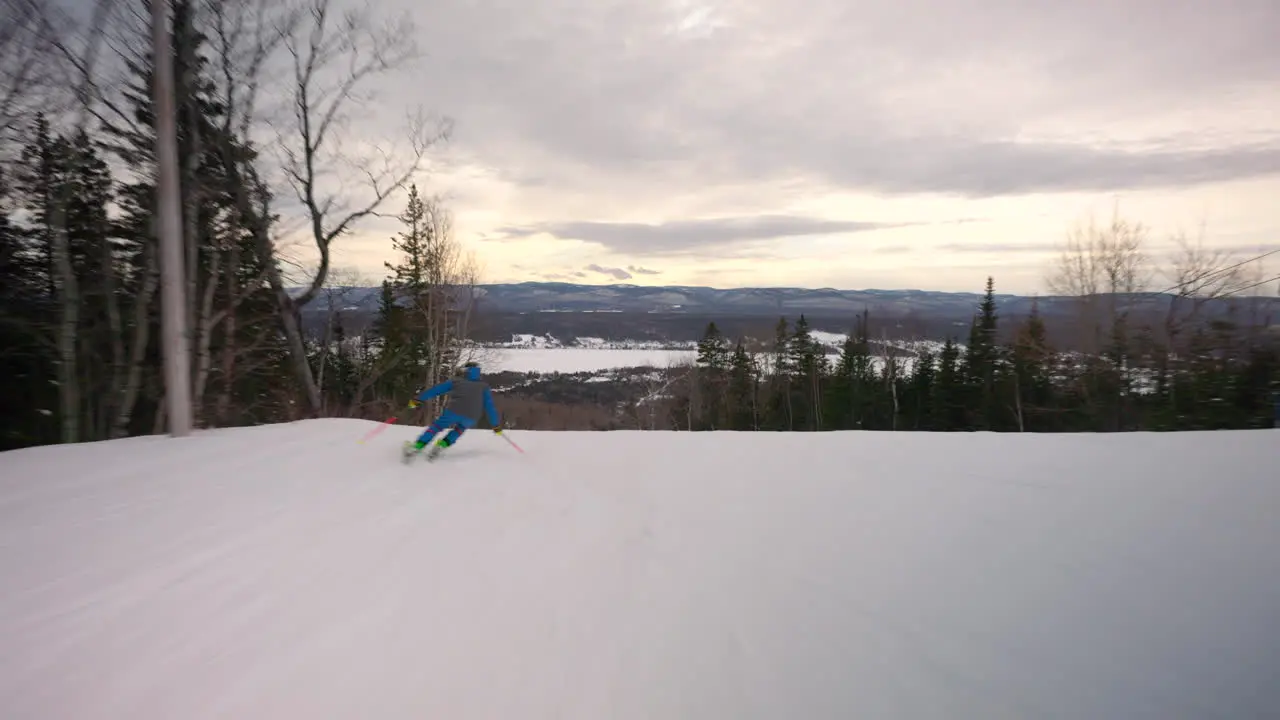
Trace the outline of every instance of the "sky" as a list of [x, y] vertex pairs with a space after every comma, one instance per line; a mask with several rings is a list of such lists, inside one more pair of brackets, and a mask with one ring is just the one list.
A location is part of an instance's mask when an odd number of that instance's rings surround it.
[[[1119, 214], [1149, 227], [1151, 255], [1161, 258], [1178, 232], [1251, 257], [1280, 244], [1280, 42], [1280, 4], [1272, 0], [1171, 1], [1151, 0], [635, 0], [375, 0], [373, 7], [382, 17], [411, 16], [423, 56], [394, 77], [391, 91], [362, 106], [348, 129], [362, 143], [395, 140], [404, 111], [413, 105], [453, 119], [453, 134], [417, 181], [424, 193], [439, 194], [452, 213], [457, 239], [480, 259], [484, 282], [547, 280], [606, 283], [885, 288], [979, 291], [990, 274], [1001, 292], [1039, 293], [1056, 251], [1073, 226]], [[380, 281], [396, 223], [381, 219], [364, 223], [335, 246], [335, 265]]]

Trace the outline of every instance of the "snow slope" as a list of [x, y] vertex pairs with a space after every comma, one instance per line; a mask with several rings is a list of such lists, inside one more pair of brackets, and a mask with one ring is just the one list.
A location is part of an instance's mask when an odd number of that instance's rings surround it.
[[537, 719], [964, 718], [1182, 719], [1280, 717], [1280, 433], [1273, 431], [1154, 435], [513, 433], [524, 456], [487, 432], [476, 432], [437, 465], [400, 466], [394, 455], [413, 429], [400, 426], [358, 445], [370, 423], [330, 420], [0, 454], [0, 716], [6, 719]]

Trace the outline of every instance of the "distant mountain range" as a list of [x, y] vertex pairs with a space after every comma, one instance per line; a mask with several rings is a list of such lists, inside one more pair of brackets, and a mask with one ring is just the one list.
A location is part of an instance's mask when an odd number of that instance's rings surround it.
[[[480, 310], [502, 313], [566, 312], [695, 314], [701, 316], [795, 316], [802, 313], [825, 317], [840, 316], [851, 317], [867, 310], [882, 317], [973, 315], [982, 299], [981, 294], [919, 290], [853, 290], [789, 288], [717, 288], [690, 286], [587, 285], [552, 282], [527, 282], [483, 285], [477, 288], [477, 305]], [[1074, 298], [1047, 296], [1037, 297], [999, 293], [994, 297], [1002, 314], [1025, 315], [1035, 301], [1041, 313], [1050, 316], [1065, 312]], [[379, 302], [380, 289], [373, 286], [324, 290], [333, 295], [337, 306], [348, 311], [375, 312]], [[1146, 294], [1133, 297], [1131, 305], [1147, 307], [1165, 307], [1169, 295]], [[322, 312], [330, 305], [323, 294], [307, 308], [309, 312]], [[1277, 298], [1259, 298], [1265, 304], [1275, 303]]]
[[[485, 284], [476, 288], [476, 320], [470, 331], [474, 340], [485, 342], [507, 342], [517, 335], [553, 336], [569, 343], [579, 337], [664, 343], [683, 343], [698, 339], [709, 321], [714, 321], [728, 337], [772, 338], [779, 316], [792, 321], [804, 314], [813, 329], [842, 333], [852, 331], [856, 316], [868, 311], [871, 337], [929, 340], [964, 339], [982, 298], [981, 294], [912, 290], [854, 290], [787, 288], [718, 288], [690, 286], [586, 285], [550, 282]], [[354, 335], [363, 331], [376, 314], [382, 292], [377, 286], [327, 289], [303, 309], [303, 323], [313, 330], [322, 326], [331, 306], [341, 311], [344, 326]], [[1051, 336], [1069, 342], [1076, 298], [999, 294], [995, 297], [1004, 332], [1029, 314], [1035, 302]], [[1160, 325], [1171, 296], [1151, 293], [1120, 301], [1130, 308], [1133, 321]], [[1248, 312], [1249, 322], [1264, 322], [1279, 330], [1275, 317], [1280, 314], [1280, 297], [1253, 298], [1257, 312]], [[1201, 310], [1204, 316], [1221, 315], [1231, 305], [1220, 301]]]

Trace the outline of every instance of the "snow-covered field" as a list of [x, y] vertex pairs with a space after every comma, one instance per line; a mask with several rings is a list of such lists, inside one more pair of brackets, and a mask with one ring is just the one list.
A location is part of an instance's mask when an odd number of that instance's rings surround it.
[[692, 362], [696, 357], [696, 351], [681, 350], [648, 349], [586, 348], [571, 347], [567, 348], [500, 348], [486, 349], [485, 354], [492, 357], [485, 363], [489, 371], [504, 371], [534, 373], [563, 373], [596, 372], [620, 368], [649, 366], [659, 368], [667, 368], [683, 362]]
[[[696, 343], [683, 343], [684, 347], [637, 340], [608, 341], [598, 338], [579, 338], [569, 345], [552, 336], [517, 334], [509, 342], [484, 346], [482, 352], [487, 366], [495, 370], [535, 373], [569, 373], [596, 372], [624, 368], [645, 367], [666, 368], [693, 362], [697, 356]], [[812, 336], [832, 353], [839, 353], [847, 335], [815, 331]], [[942, 344], [925, 341], [911, 342], [901, 341], [896, 345], [916, 351], [928, 348], [937, 353]], [[912, 357], [899, 358], [900, 373], [910, 373], [913, 363]], [[871, 363], [878, 373], [882, 371], [883, 357], [875, 357]], [[766, 372], [770, 362], [768, 353], [759, 357]], [[833, 364], [837, 358], [832, 354], [827, 357]]]
[[488, 432], [475, 432], [436, 465], [402, 466], [394, 455], [413, 429], [399, 426], [359, 445], [371, 422], [327, 420], [0, 454], [0, 716], [7, 720], [328, 719], [752, 718], [1179, 719], [1280, 717], [1280, 482], [1277, 431], [1168, 434], [1034, 435], [891, 433], [512, 433], [524, 455]]
[[550, 335], [515, 334], [507, 343], [486, 345], [481, 352], [485, 360], [484, 365], [494, 371], [505, 371], [527, 373], [592, 373], [624, 368], [644, 367], [667, 368], [686, 362], [692, 362], [696, 357], [696, 350], [692, 343], [684, 343], [685, 347], [674, 347], [658, 343], [635, 340], [608, 341], [601, 338], [580, 337], [568, 344]]

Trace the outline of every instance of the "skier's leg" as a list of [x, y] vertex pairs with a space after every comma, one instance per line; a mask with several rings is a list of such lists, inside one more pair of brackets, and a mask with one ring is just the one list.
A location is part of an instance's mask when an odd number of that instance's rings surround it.
[[433, 460], [442, 452], [456, 442], [460, 425], [455, 423], [449, 428], [449, 433], [435, 442], [428, 452], [428, 459]]
[[442, 442], [444, 445], [449, 446], [457, 443], [460, 437], [467, 430], [466, 426], [460, 423], [455, 423]]
[[456, 443], [461, 435], [465, 432], [467, 428], [474, 426], [476, 420], [459, 415], [451, 413], [448, 419], [451, 425], [450, 429], [447, 435], [436, 443], [442, 448], [448, 447]]
[[415, 447], [420, 449], [426, 446], [434, 436], [440, 433], [449, 424], [447, 419], [448, 411], [445, 412], [429, 424], [420, 435], [415, 443]]

